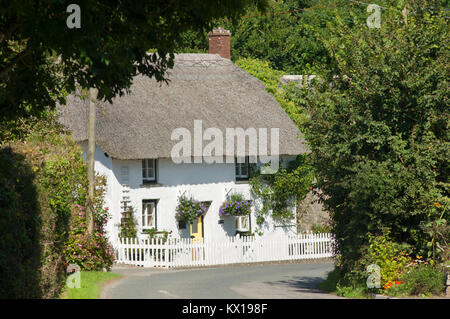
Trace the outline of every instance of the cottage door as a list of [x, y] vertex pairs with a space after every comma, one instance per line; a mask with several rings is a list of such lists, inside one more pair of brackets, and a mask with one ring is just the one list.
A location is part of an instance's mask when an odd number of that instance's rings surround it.
[[[203, 242], [203, 216], [199, 216], [191, 225], [190, 223], [190, 231], [193, 245], [194, 244], [202, 244]], [[204, 250], [203, 248], [196, 245], [192, 248], [192, 260], [197, 262], [203, 260], [204, 260]]]
[[196, 239], [202, 239], [203, 237], [203, 216], [199, 216], [191, 225], [190, 223], [190, 230], [191, 238]]

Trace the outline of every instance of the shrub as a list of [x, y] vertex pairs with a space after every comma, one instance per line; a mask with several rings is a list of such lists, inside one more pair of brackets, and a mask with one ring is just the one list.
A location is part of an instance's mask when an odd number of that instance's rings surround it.
[[410, 260], [408, 256], [408, 252], [403, 250], [404, 248], [391, 240], [389, 236], [389, 232], [385, 231], [382, 235], [374, 236], [370, 234], [368, 235], [369, 239], [369, 245], [363, 249], [364, 253], [359, 263], [360, 265], [360, 269], [366, 270], [369, 265], [374, 264], [380, 267], [381, 282], [381, 286], [384, 286], [389, 283], [399, 281], [402, 273], [404, 272]]
[[394, 283], [399, 281], [402, 274], [410, 261], [406, 248], [392, 241], [388, 230], [384, 230], [383, 235], [374, 236], [368, 233], [369, 240], [369, 244], [362, 249], [362, 253], [363, 257], [358, 261], [358, 265], [355, 270], [355, 279], [358, 278], [365, 283], [368, 277], [372, 273], [368, 268], [369, 265], [375, 265], [379, 267], [380, 275], [380, 286], [377, 291], [382, 292], [382, 288], [390, 287]]
[[40, 230], [42, 222], [40, 218], [40, 208], [38, 194], [34, 181], [35, 177], [32, 167], [25, 156], [14, 151], [10, 148], [1, 148], [0, 153], [0, 268], [0, 298], [39, 298], [43, 295], [40, 285], [41, 250], [40, 241]]
[[403, 274], [400, 285], [388, 293], [394, 295], [442, 295], [445, 289], [446, 285], [445, 286], [446, 278], [445, 271], [438, 265], [424, 264], [420, 264], [414, 266]]
[[244, 200], [243, 196], [240, 194], [232, 194], [221, 206], [219, 210], [219, 215], [222, 216], [245, 216], [250, 214], [251, 210], [251, 201], [249, 200]]
[[[76, 263], [85, 268], [101, 267], [98, 260], [103, 260], [105, 266], [111, 264], [109, 247], [105, 238], [87, 238], [79, 216], [73, 216], [75, 205], [84, 205], [87, 197], [87, 172], [80, 147], [56, 122], [51, 115], [42, 120], [30, 119], [23, 122], [16, 133], [1, 132], [5, 139], [0, 146], [0, 231], [2, 235], [0, 239], [0, 298], [57, 298], [66, 282], [66, 266], [70, 263]], [[97, 233], [103, 235], [102, 228], [107, 217], [107, 211], [102, 208], [103, 202], [104, 180], [98, 177], [94, 201], [95, 211], [94, 217]], [[72, 259], [73, 251], [80, 244], [85, 252], [93, 262], [88, 262], [81, 259]]]
[[70, 212], [73, 205], [84, 203], [86, 195], [86, 167], [81, 155], [81, 149], [69, 135], [65, 134], [50, 116], [42, 121], [33, 120], [25, 123], [20, 138], [14, 136], [8, 141], [4, 141], [0, 148], [0, 231], [2, 235], [0, 241], [0, 298], [56, 298], [65, 282], [66, 275], [63, 258], [65, 246], [69, 231]]
[[85, 208], [77, 204], [72, 210], [71, 219], [70, 232], [64, 253], [66, 263], [71, 264], [76, 264], [81, 267], [82, 270], [101, 270], [104, 268], [109, 271], [114, 261], [114, 255], [112, 247], [104, 235], [103, 225], [106, 223], [107, 219], [106, 209], [102, 209], [94, 215], [95, 217], [94, 232], [91, 236], [87, 232], [86, 213]]

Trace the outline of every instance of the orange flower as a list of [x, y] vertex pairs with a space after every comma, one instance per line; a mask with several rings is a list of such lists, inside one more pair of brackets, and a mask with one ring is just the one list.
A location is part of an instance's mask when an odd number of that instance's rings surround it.
[[436, 202], [435, 204], [434, 202], [434, 206], [437, 207], [441, 207], [441, 205], [440, 204]]

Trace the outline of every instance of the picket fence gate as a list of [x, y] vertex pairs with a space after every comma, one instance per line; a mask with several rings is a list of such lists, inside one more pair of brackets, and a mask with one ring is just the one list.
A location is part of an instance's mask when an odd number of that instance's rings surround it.
[[163, 267], [168, 268], [219, 265], [238, 263], [245, 263], [275, 261], [307, 259], [327, 258], [333, 256], [332, 246], [333, 242], [332, 235], [327, 233], [317, 234], [308, 233], [296, 235], [271, 237], [256, 236], [234, 237], [228, 237], [223, 240], [216, 240], [181, 238], [169, 238], [165, 240], [161, 238], [145, 239], [135, 239], [121, 238], [115, 245], [116, 262], [120, 264], [128, 264], [146, 267]]

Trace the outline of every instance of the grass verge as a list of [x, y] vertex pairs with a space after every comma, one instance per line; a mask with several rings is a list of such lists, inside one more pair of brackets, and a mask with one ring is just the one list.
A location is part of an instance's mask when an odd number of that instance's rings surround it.
[[106, 283], [112, 280], [122, 277], [122, 275], [114, 273], [109, 272], [91, 271], [82, 271], [81, 273], [80, 288], [71, 288], [65, 287], [63, 292], [60, 297], [60, 299], [99, 299], [102, 286]]
[[337, 269], [335, 269], [328, 273], [327, 278], [318, 285], [318, 289], [325, 291], [329, 293], [348, 298], [352, 298], [365, 299], [370, 298], [365, 288], [363, 287], [339, 286], [339, 277]]

